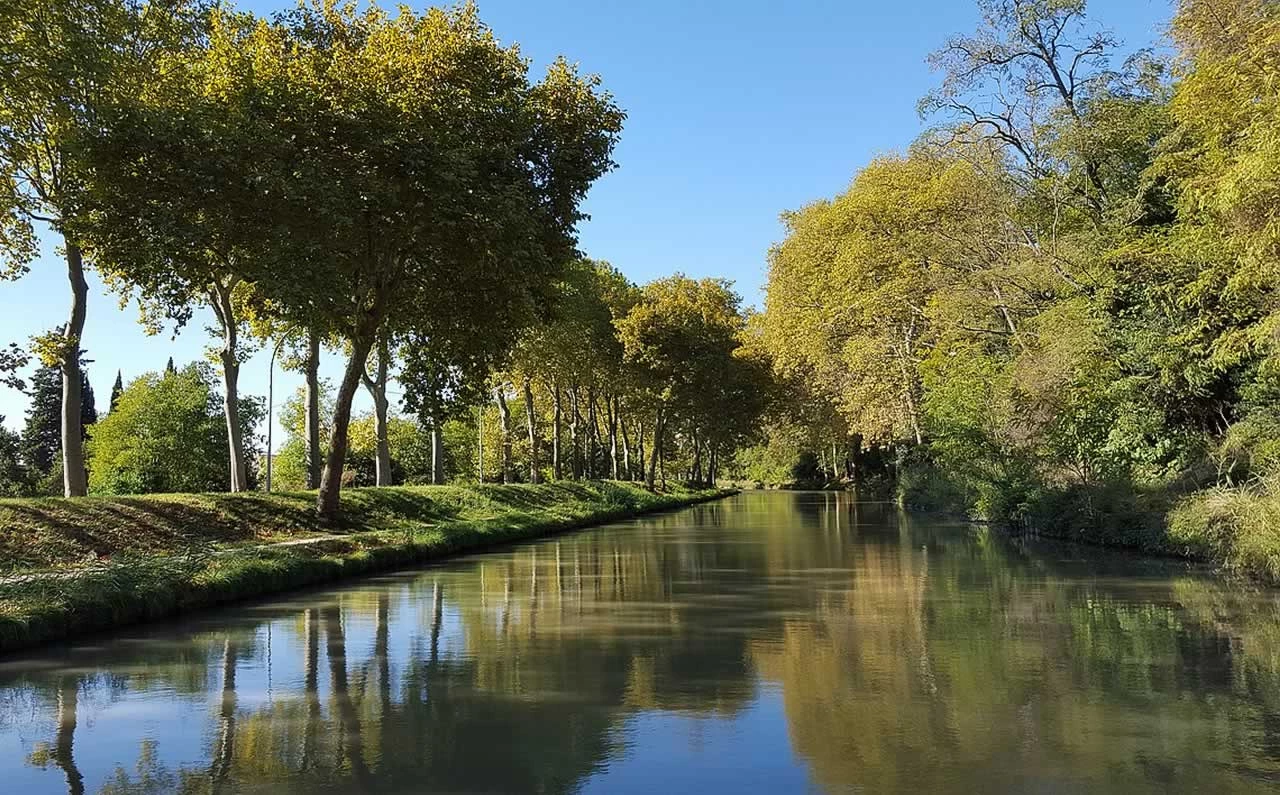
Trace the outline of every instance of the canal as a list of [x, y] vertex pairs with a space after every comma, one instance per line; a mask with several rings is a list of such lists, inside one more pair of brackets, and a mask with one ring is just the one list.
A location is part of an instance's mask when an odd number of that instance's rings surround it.
[[1178, 562], [1147, 560], [1110, 550], [1011, 540], [980, 526], [902, 514], [891, 505], [855, 502], [848, 494], [761, 492], [330, 588], [213, 612], [0, 660], [0, 791], [18, 793], [619, 792], [1216, 792], [1261, 791], [1280, 782], [1280, 601], [1274, 591], [1219, 579]]

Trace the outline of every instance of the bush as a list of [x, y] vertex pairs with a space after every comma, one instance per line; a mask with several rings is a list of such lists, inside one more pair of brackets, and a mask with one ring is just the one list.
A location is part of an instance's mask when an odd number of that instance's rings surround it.
[[[91, 428], [87, 449], [91, 491], [97, 494], [131, 494], [224, 491], [229, 483], [228, 444], [221, 399], [212, 386], [212, 375], [194, 363], [177, 372], [147, 373], [131, 382], [122, 392], [114, 409]], [[245, 455], [253, 459], [252, 433], [262, 412], [258, 402], [247, 397], [240, 400], [242, 427], [246, 429]]]

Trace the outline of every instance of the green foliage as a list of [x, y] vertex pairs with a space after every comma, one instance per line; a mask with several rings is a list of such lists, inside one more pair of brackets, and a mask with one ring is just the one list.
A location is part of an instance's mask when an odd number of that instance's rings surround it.
[[[214, 491], [227, 489], [228, 479], [226, 458], [227, 438], [220, 398], [205, 367], [194, 364], [173, 372], [144, 374], [126, 386], [115, 409], [92, 429], [88, 446], [90, 465], [90, 489], [95, 494], [131, 494]], [[240, 404], [245, 427], [255, 427], [262, 412], [259, 402], [247, 399]]]
[[22, 445], [20, 436], [3, 425], [3, 416], [0, 416], [0, 497], [13, 497], [28, 496], [31, 489], [31, 477], [22, 460]]

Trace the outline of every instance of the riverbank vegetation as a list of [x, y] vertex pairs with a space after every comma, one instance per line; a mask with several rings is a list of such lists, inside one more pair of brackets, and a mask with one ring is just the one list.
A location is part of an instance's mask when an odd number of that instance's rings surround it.
[[715, 498], [726, 492], [673, 486], [661, 493], [624, 483], [583, 482], [574, 484], [389, 487], [349, 490], [341, 527], [320, 521], [313, 510], [313, 494], [201, 494], [114, 498], [0, 500], [0, 560], [7, 562], [0, 574], [0, 652], [82, 633], [155, 619], [203, 607], [438, 558], [444, 555]]
[[[787, 237], [773, 249], [760, 339], [784, 376], [803, 386], [798, 404], [809, 417], [825, 415], [825, 445], [808, 443], [829, 473], [851, 476], [868, 448], [883, 456], [905, 505], [962, 510], [1009, 525], [1208, 558], [1275, 578], [1280, 572], [1277, 398], [1280, 394], [1277, 192], [1280, 188], [1279, 8], [1261, 0], [1181, 0], [1171, 26], [1172, 52], [1122, 48], [1080, 1], [983, 0], [981, 28], [946, 42], [932, 57], [941, 81], [919, 106], [935, 125], [905, 152], [879, 157], [860, 171], [844, 193], [785, 214]], [[797, 427], [812, 436], [815, 424], [788, 418], [772, 436], [778, 445]]]

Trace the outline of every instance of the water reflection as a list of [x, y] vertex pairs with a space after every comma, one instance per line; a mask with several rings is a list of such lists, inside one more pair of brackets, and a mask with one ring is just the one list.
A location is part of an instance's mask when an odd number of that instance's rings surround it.
[[0, 664], [0, 750], [7, 790], [18, 792], [481, 792], [821, 790], [1250, 791], [1280, 780], [1280, 604], [1275, 593], [1217, 581], [1182, 566], [1063, 546], [1009, 542], [981, 529], [904, 517], [889, 505], [858, 503], [838, 494], [748, 494], [731, 500], [324, 592], [318, 592]]

